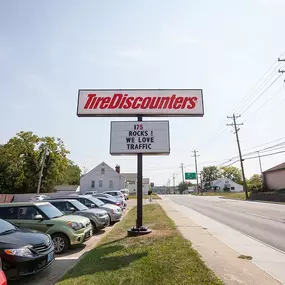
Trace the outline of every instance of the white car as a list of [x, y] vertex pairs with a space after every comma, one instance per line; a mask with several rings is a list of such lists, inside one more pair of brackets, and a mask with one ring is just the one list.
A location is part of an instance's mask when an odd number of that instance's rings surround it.
[[93, 195], [97, 194], [97, 191], [87, 191], [82, 195]]
[[32, 196], [29, 201], [31, 202], [35, 202], [42, 201], [46, 199], [49, 199], [50, 197], [46, 195], [34, 195], [36, 196]]
[[127, 200], [130, 198], [128, 198], [129, 196], [129, 190], [127, 189], [121, 189], [120, 192], [122, 192], [126, 201]]

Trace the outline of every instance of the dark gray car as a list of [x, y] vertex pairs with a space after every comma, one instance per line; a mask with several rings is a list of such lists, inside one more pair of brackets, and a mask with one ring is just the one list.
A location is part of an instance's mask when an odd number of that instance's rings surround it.
[[64, 213], [67, 214], [71, 214], [80, 215], [89, 218], [91, 222], [93, 229], [93, 233], [98, 232], [99, 230], [104, 228], [110, 224], [110, 219], [106, 211], [101, 209], [96, 208], [92, 208], [90, 209], [78, 201], [77, 200], [69, 199], [63, 199], [59, 200], [45, 200], [49, 202]]

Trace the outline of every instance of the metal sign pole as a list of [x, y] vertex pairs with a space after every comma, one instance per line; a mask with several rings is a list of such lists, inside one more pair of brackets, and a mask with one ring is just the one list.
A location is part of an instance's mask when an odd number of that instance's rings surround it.
[[[142, 153], [138, 153], [137, 156], [137, 225], [137, 229], [140, 229], [142, 225], [142, 217], [143, 213], [142, 212], [143, 204], [142, 199], [143, 201], [142, 193], [142, 189], [143, 185], [142, 180], [142, 157], [143, 157]], [[141, 122], [142, 120], [142, 116], [138, 116], [138, 122]]]
[[[143, 226], [143, 154], [138, 152], [137, 157], [137, 213], [136, 226], [128, 230], [128, 236], [136, 236], [145, 235], [151, 233], [152, 231], [145, 226]], [[137, 120], [138, 122], [142, 122], [143, 121], [142, 116], [137, 116]]]

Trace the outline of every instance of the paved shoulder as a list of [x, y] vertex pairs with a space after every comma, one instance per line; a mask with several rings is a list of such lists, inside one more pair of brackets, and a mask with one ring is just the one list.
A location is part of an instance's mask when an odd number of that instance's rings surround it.
[[[201, 255], [206, 264], [227, 284], [234, 285], [262, 285], [269, 285], [282, 284], [276, 279], [285, 281], [285, 277], [281, 270], [280, 266], [285, 268], [285, 257], [280, 252], [279, 260], [271, 265], [276, 268], [268, 274], [260, 268], [260, 265], [267, 266], [267, 270], [270, 269], [268, 264], [261, 264], [265, 259], [271, 261], [277, 257], [273, 254], [269, 258], [268, 253], [272, 254], [271, 249], [267, 252], [267, 256], [261, 260], [257, 260], [258, 252], [263, 246], [267, 249], [262, 243], [258, 248], [254, 242], [259, 243], [247, 237], [249, 240], [242, 240], [241, 243], [251, 242], [243, 245], [246, 247], [240, 248], [242, 253], [226, 244], [229, 240], [240, 245], [240, 240], [242, 234], [205, 216], [200, 214], [195, 211], [164, 198], [159, 202], [165, 210], [169, 217], [174, 221], [184, 237], [188, 239], [192, 242], [193, 246]], [[253, 258], [253, 262], [239, 258], [240, 254], [251, 255], [246, 251], [253, 246], [251, 253]], [[253, 251], [257, 251], [256, 255]], [[222, 236], [224, 239], [222, 242]]]

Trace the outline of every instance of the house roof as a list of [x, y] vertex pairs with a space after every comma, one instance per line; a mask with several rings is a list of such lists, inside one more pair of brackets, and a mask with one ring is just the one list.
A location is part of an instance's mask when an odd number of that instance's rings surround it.
[[263, 173], [275, 171], [285, 169], [285, 162], [283, 163], [282, 163], [267, 170], [263, 172]]
[[[132, 181], [133, 182], [137, 181], [137, 173], [121, 173], [121, 174], [127, 181], [128, 182]], [[143, 184], [148, 184], [150, 183], [150, 179], [148, 178], [143, 178]]]
[[78, 189], [79, 185], [57, 185], [56, 187], [55, 185], [55, 190], [58, 191], [76, 191]]
[[137, 179], [137, 173], [121, 173], [122, 176], [128, 181], [136, 181]]

